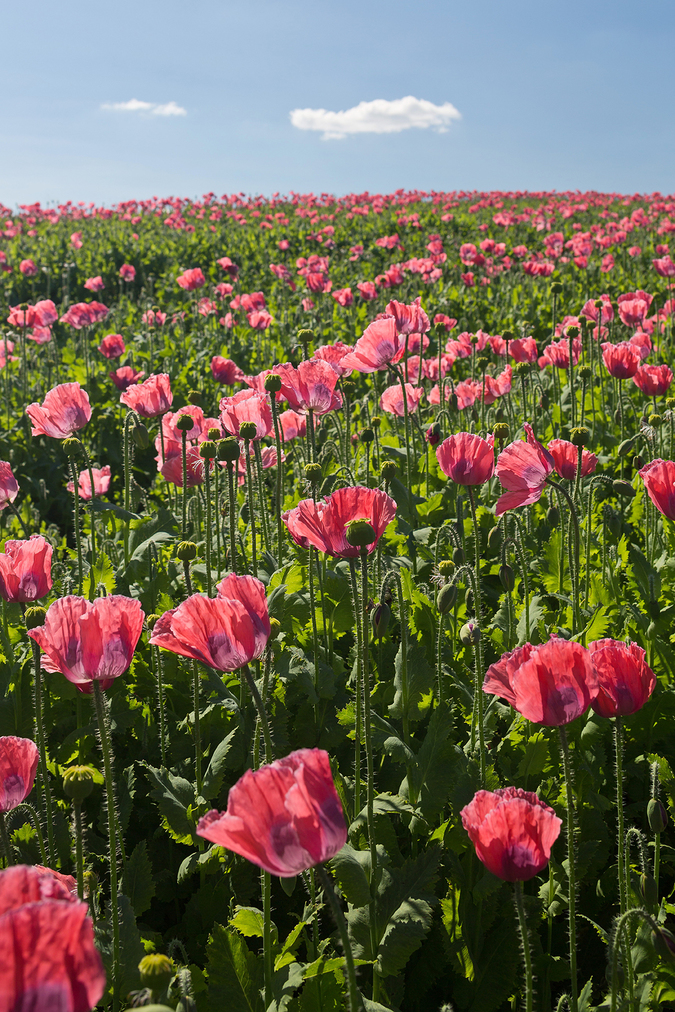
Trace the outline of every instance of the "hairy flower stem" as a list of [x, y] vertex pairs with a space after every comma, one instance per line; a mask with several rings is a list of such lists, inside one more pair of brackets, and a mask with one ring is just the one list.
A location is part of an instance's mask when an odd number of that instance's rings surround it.
[[23, 802], [14, 809], [10, 815], [15, 816], [25, 812], [29, 817], [36, 834], [42, 862], [43, 866], [48, 866], [50, 863], [45, 846], [44, 838], [39, 817], [33, 805], [27, 802]]
[[625, 914], [627, 906], [627, 888], [625, 874], [625, 842], [623, 796], [623, 728], [621, 716], [616, 716], [614, 724], [614, 736], [616, 767], [616, 793], [617, 815], [617, 859], [619, 883], [620, 914]]
[[359, 597], [356, 574], [355, 560], [350, 557], [349, 562], [353, 607], [354, 612], [357, 644], [356, 686], [355, 691], [356, 702], [355, 723], [355, 768], [354, 791], [354, 816], [358, 815], [361, 810], [361, 750], [362, 728], [362, 662], [363, 654], [361, 641], [362, 627], [360, 619]]
[[438, 697], [439, 705], [443, 705], [445, 701], [444, 685], [443, 680], [443, 663], [442, 658], [444, 623], [444, 615], [439, 612], [438, 621], [437, 648], [437, 679]]
[[36, 735], [39, 753], [39, 766], [46, 813], [50, 867], [56, 867], [56, 853], [53, 820], [51, 791], [49, 782], [48, 761], [44, 728], [42, 696], [42, 676], [40, 658], [40, 649], [37, 643], [31, 639], [31, 643], [34, 665], [34, 702]]
[[350, 1012], [362, 1012], [363, 1004], [357, 986], [354, 960], [346, 921], [332, 882], [323, 865], [319, 863], [315, 870], [320, 879], [323, 891], [330, 905], [340, 937], [343, 949], [345, 961], [345, 969], [348, 987]]
[[219, 582], [222, 568], [221, 539], [222, 516], [221, 512], [219, 480], [220, 478], [220, 465], [216, 462], [214, 468], [214, 507], [216, 523], [215, 522], [216, 534], [216, 577]]
[[[130, 423], [134, 422], [134, 416], [132, 412], [128, 412], [125, 418], [123, 434], [124, 485], [124, 507], [127, 512], [131, 512], [131, 480], [132, 452], [130, 430]], [[129, 563], [129, 519], [125, 517], [123, 534], [124, 540], [124, 551], [125, 567]], [[73, 482], [77, 488], [76, 478]]]
[[473, 486], [467, 486], [471, 510], [474, 539], [475, 605], [475, 619], [478, 629], [478, 640], [474, 648], [475, 652], [475, 671], [474, 692], [477, 698], [477, 716], [481, 783], [484, 787], [486, 780], [486, 755], [484, 735], [483, 702], [483, 696], [482, 681], [484, 673], [483, 669], [482, 620], [480, 570], [481, 555], [480, 532], [478, 525]]
[[182, 491], [181, 495], [182, 503], [182, 514], [181, 537], [183, 541], [187, 540], [187, 498], [188, 494], [187, 489], [187, 431], [181, 430], [181, 449], [182, 471]]
[[[367, 822], [371, 864], [371, 878], [370, 929], [373, 952], [376, 951], [378, 938], [377, 927], [376, 891], [378, 882], [377, 867], [377, 850], [375, 836], [374, 811], [374, 761], [372, 739], [369, 658], [368, 602], [369, 596], [368, 573], [368, 548], [362, 548], [360, 553], [361, 565], [361, 587], [360, 618], [362, 625], [361, 645], [362, 649], [362, 678], [364, 701], [364, 723], [367, 772]], [[379, 994], [379, 974], [374, 966], [372, 999], [377, 1002]]]
[[113, 940], [112, 977], [113, 999], [113, 1012], [117, 1012], [119, 1008], [120, 944], [117, 867], [117, 848], [118, 834], [112, 766], [112, 754], [106, 709], [107, 705], [99, 681], [93, 680], [93, 696], [99, 731], [104, 766], [109, 842], [110, 881], [111, 900], [110, 904]]
[[277, 528], [277, 568], [282, 568], [283, 564], [282, 554], [283, 550], [283, 525], [281, 517], [282, 509], [282, 458], [281, 437], [276, 399], [276, 395], [273, 391], [270, 397], [275, 436], [276, 456], [276, 484], [275, 509]]
[[271, 547], [271, 540], [268, 527], [268, 518], [267, 520], [268, 507], [265, 494], [265, 489], [263, 475], [262, 459], [260, 446], [260, 442], [256, 440], [254, 443], [254, 450], [256, 466], [256, 476], [258, 487], [258, 494], [260, 509], [263, 543], [266, 551], [270, 551]]
[[153, 647], [151, 656], [154, 658], [157, 676], [157, 686], [159, 718], [160, 745], [162, 766], [166, 767], [166, 720], [164, 690], [164, 677], [162, 657], [161, 651], [157, 647]]
[[516, 881], [514, 885], [515, 902], [524, 963], [526, 992], [526, 1012], [533, 1012], [533, 974], [529, 936], [523, 898], [523, 885], [521, 881]]
[[83, 900], [84, 896], [84, 870], [83, 847], [83, 835], [81, 813], [81, 804], [74, 800], [73, 803], [73, 832], [75, 844], [75, 857], [78, 899]]
[[211, 490], [211, 477], [210, 473], [211, 459], [204, 459], [204, 466], [205, 494], [206, 503], [205, 536], [206, 589], [208, 598], [212, 596], [212, 513]]
[[[82, 596], [83, 588], [83, 564], [82, 547], [81, 543], [79, 485], [79, 480], [74, 459], [70, 458], [69, 463], [71, 478], [74, 488], [74, 521], [78, 568], [78, 593]], [[128, 554], [128, 546], [125, 553], [125, 561]]]
[[547, 484], [564, 497], [568, 504], [570, 524], [574, 535], [574, 562], [571, 574], [573, 601], [573, 632], [577, 633], [581, 627], [579, 607], [580, 557], [580, 538], [579, 521], [573, 498], [562, 485], [547, 479]]
[[569, 936], [569, 958], [571, 974], [571, 999], [570, 1008], [571, 1012], [578, 1012], [577, 952], [576, 947], [576, 884], [575, 861], [575, 826], [573, 786], [568, 742], [565, 727], [561, 724], [559, 732], [566, 792], [568, 867], [568, 914]]
[[316, 607], [314, 577], [314, 563], [316, 551], [311, 544], [308, 549], [308, 567], [310, 606], [312, 629], [312, 635], [314, 662], [314, 686], [317, 698], [314, 708], [317, 725], [317, 736], [319, 732], [318, 719], [319, 673], [319, 659], [318, 634], [316, 616]]
[[[402, 370], [394, 369], [395, 372], [399, 379], [402, 391], [404, 418], [404, 425], [406, 456], [406, 476], [408, 493], [412, 501], [411, 460], [410, 437], [410, 424], [407, 399], [407, 395], [404, 375]], [[411, 500], [410, 507], [410, 514], [413, 528], [416, 526], [416, 511]], [[407, 337], [406, 339], [406, 351], [407, 349]]]
[[97, 563], [96, 544], [95, 519], [95, 499], [93, 470], [89, 455], [82, 441], [78, 440], [80, 444], [82, 454], [89, 474], [90, 482], [90, 533], [91, 555], [91, 567], [89, 591], [89, 600], [94, 601], [96, 588], [95, 584], [93, 571]]
[[271, 874], [263, 870], [261, 874], [261, 884], [263, 907], [263, 941], [265, 1008], [269, 1008], [273, 1001], [273, 962], [271, 920]]
[[271, 763], [274, 758], [274, 754], [268, 717], [266, 708], [255, 681], [251, 673], [248, 665], [240, 669], [244, 676], [248, 685], [259, 718], [263, 733], [265, 743], [266, 759], [266, 763]]
[[234, 473], [234, 463], [228, 460], [226, 464], [228, 477], [228, 496], [229, 518], [230, 550], [230, 567], [235, 576], [237, 573], [236, 532], [236, 503]]
[[246, 461], [247, 491], [249, 514], [249, 522], [251, 533], [251, 564], [253, 575], [257, 579], [257, 547], [255, 517], [254, 492], [254, 486], [251, 466], [250, 449], [250, 440], [244, 439], [244, 450]]
[[[610, 1012], [617, 1012], [618, 1008], [619, 982], [618, 966], [619, 952], [624, 945], [627, 949], [630, 941], [626, 938], [622, 940], [622, 936], [626, 931], [631, 920], [636, 919], [644, 920], [651, 928], [653, 932], [659, 933], [659, 926], [647, 911], [641, 908], [631, 908], [615, 920], [610, 937], [608, 959], [611, 969], [611, 993]], [[627, 1007], [622, 1004], [622, 1008]]]
[[12, 866], [14, 863], [13, 855], [6, 824], [6, 817], [5, 812], [0, 812], [0, 848], [5, 855], [7, 867]]
[[195, 764], [195, 773], [196, 791], [197, 795], [201, 795], [202, 789], [202, 753], [200, 719], [200, 670], [198, 662], [193, 660], [192, 664], [193, 676], [193, 697], [194, 719]]

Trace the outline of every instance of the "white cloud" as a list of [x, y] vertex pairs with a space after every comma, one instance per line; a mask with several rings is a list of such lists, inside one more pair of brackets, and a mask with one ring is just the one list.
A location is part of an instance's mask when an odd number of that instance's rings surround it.
[[184, 116], [188, 114], [186, 110], [173, 101], [163, 104], [152, 103], [139, 100], [135, 98], [125, 102], [111, 103], [105, 103], [101, 106], [102, 110], [120, 112], [143, 112], [164, 117], [171, 116]]
[[320, 109], [296, 109], [290, 112], [292, 126], [302, 130], [322, 131], [324, 140], [345, 138], [348, 134], [365, 133], [396, 133], [411, 128], [433, 128], [440, 132], [445, 132], [453, 120], [461, 119], [461, 114], [449, 101], [439, 106], [427, 100], [407, 97], [390, 101], [382, 99], [361, 103], [347, 110], [336, 112]]

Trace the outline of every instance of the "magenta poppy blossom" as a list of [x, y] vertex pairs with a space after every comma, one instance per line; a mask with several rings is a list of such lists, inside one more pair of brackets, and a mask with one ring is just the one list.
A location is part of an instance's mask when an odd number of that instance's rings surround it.
[[428, 316], [421, 306], [421, 297], [417, 297], [411, 305], [392, 300], [386, 306], [385, 312], [394, 318], [398, 333], [404, 335], [428, 333], [431, 326]]
[[145, 371], [136, 371], [132, 366], [123, 366], [108, 374], [119, 391], [124, 392], [130, 386], [139, 383], [145, 374]]
[[30, 793], [33, 787], [39, 759], [39, 751], [32, 740], [13, 736], [0, 737], [0, 813], [5, 813], [14, 809], [23, 802]]
[[531, 363], [537, 360], [538, 354], [537, 344], [534, 338], [530, 336], [529, 337], [519, 338], [509, 342], [508, 350], [511, 357], [517, 362], [526, 362]]
[[491, 433], [486, 440], [475, 434], [460, 432], [447, 437], [437, 448], [436, 453], [439, 466], [445, 475], [457, 484], [471, 486], [482, 485], [491, 478], [495, 469], [494, 452], [494, 437]]
[[122, 280], [128, 283], [132, 283], [135, 279], [136, 275], [136, 268], [132, 265], [124, 263], [119, 270], [119, 275]]
[[12, 471], [10, 463], [6, 461], [0, 461], [0, 512], [14, 502], [19, 492], [19, 485]]
[[[396, 383], [386, 388], [380, 398], [379, 404], [383, 411], [398, 417], [404, 417], [404, 409], [403, 392], [400, 384]], [[407, 412], [410, 414], [416, 411], [424, 394], [423, 388], [405, 382]]]
[[[111, 481], [111, 469], [109, 464], [101, 468], [92, 468], [92, 472], [94, 481], [94, 495], [99, 496], [108, 492]], [[88, 468], [80, 472], [78, 480], [78, 494], [81, 499], [86, 500], [90, 500], [92, 496], [91, 487], [91, 478]], [[69, 492], [74, 493], [74, 484], [71, 480], [66, 487]]]
[[118, 334], [109, 334], [104, 337], [98, 347], [99, 352], [108, 359], [113, 359], [118, 358], [125, 352], [126, 348], [122, 335]]
[[507, 491], [501, 495], [496, 505], [495, 513], [498, 517], [508, 510], [537, 502], [540, 498], [548, 478], [555, 469], [555, 463], [551, 454], [536, 439], [529, 423], [523, 423], [527, 440], [511, 442], [498, 456], [496, 467], [496, 473], [502, 485]]
[[391, 316], [373, 321], [366, 329], [355, 345], [353, 352], [347, 354], [340, 362], [341, 367], [346, 370], [354, 370], [364, 373], [371, 373], [385, 368], [394, 358], [399, 351], [405, 347], [405, 337], [398, 333], [395, 319]]
[[287, 401], [291, 409], [301, 412], [313, 411], [316, 415], [323, 415], [341, 405], [341, 399], [334, 393], [339, 376], [335, 369], [326, 361], [317, 359], [301, 362], [297, 368], [288, 363], [275, 366], [272, 372], [280, 377], [282, 385], [280, 393]]
[[639, 366], [632, 380], [644, 394], [651, 397], [662, 396], [668, 391], [673, 379], [673, 373], [669, 366], [665, 364], [659, 365], [643, 365]]
[[283, 412], [279, 415], [279, 422], [281, 426], [283, 442], [287, 442], [297, 438], [306, 436], [307, 426], [307, 416], [289, 409]]
[[648, 463], [638, 472], [644, 483], [647, 492], [651, 500], [659, 511], [670, 520], [675, 520], [675, 462], [658, 458]]
[[354, 297], [350, 287], [346, 287], [332, 292], [332, 296], [341, 307], [346, 308], [353, 305]]
[[328, 362], [335, 371], [341, 376], [351, 371], [342, 365], [342, 361], [346, 355], [353, 351], [353, 346], [344, 344], [338, 340], [330, 344], [320, 346], [315, 349], [313, 358]]
[[163, 326], [165, 323], [167, 318], [167, 314], [158, 310], [153, 310], [151, 309], [142, 314], [142, 322], [146, 324], [147, 327]]
[[168, 374], [154, 374], [142, 383], [129, 386], [120, 397], [120, 402], [143, 417], [150, 418], [163, 414], [172, 406], [173, 396], [170, 385], [170, 378]]
[[234, 361], [220, 356], [214, 356], [211, 361], [210, 367], [214, 379], [219, 383], [227, 385], [232, 385], [238, 382], [243, 382], [244, 378], [244, 373]]
[[620, 379], [633, 378], [640, 364], [641, 358], [638, 348], [628, 342], [623, 342], [616, 345], [605, 342], [602, 346], [603, 361], [609, 373], [614, 377]]
[[64, 439], [81, 429], [89, 422], [92, 413], [88, 395], [77, 382], [58, 385], [48, 391], [42, 404], [32, 403], [25, 409], [32, 422], [32, 435], [44, 435], [54, 438]]
[[376, 538], [368, 547], [369, 554], [373, 552], [379, 539], [396, 514], [396, 502], [380, 490], [356, 486], [338, 489], [325, 499], [316, 501], [309, 499], [301, 500], [295, 508], [282, 514], [282, 519], [295, 543], [304, 548], [314, 547], [323, 553], [339, 558], [356, 558], [361, 550], [349, 544], [346, 539], [347, 525], [354, 520], [368, 520], [375, 532]]
[[253, 440], [259, 440], [270, 434], [273, 430], [273, 422], [270, 404], [267, 395], [248, 388], [230, 397], [225, 397], [220, 400], [221, 420], [227, 432], [239, 437], [240, 427], [245, 422], [253, 422], [256, 426], [256, 433]]
[[641, 327], [648, 313], [653, 300], [653, 296], [641, 290], [630, 293], [626, 293], [618, 297], [618, 310], [621, 321], [627, 326], [632, 327]]
[[89, 278], [84, 282], [84, 286], [87, 290], [94, 291], [99, 291], [104, 290], [105, 286], [101, 275]]
[[591, 642], [588, 647], [592, 664], [598, 680], [599, 690], [592, 704], [593, 709], [602, 717], [611, 717], [630, 715], [641, 709], [650, 697], [656, 685], [656, 677], [646, 662], [644, 649], [634, 642], [628, 643], [608, 638]]
[[[548, 449], [553, 458], [557, 474], [568, 480], [575, 480], [578, 462], [578, 449], [576, 445], [566, 440], [554, 439], [549, 442]], [[598, 461], [597, 455], [583, 448], [582, 455], [581, 475], [586, 476], [594, 472]]]
[[659, 276], [670, 279], [675, 278], [675, 263], [671, 260], [670, 255], [666, 255], [666, 256], [652, 260], [653, 267]]
[[[159, 471], [165, 479], [179, 488], [183, 488], [182, 444], [172, 441], [165, 445], [165, 458], [163, 462], [158, 461], [158, 467]], [[197, 447], [191, 445], [186, 448], [185, 486], [191, 488], [203, 484], [205, 477], [205, 469], [206, 461], [199, 454]], [[214, 471], [214, 462], [210, 460], [210, 472]]]
[[320, 749], [301, 749], [255, 771], [248, 770], [230, 790], [226, 812], [210, 811], [198, 822], [197, 833], [212, 842], [231, 850], [272, 874], [281, 877], [291, 877], [329, 859], [339, 852], [347, 841], [347, 828], [341, 803], [333, 782], [328, 753]]
[[201, 268], [193, 268], [185, 271], [175, 279], [178, 285], [185, 290], [192, 291], [203, 286], [206, 282], [203, 272]]
[[9, 540], [5, 543], [4, 550], [0, 555], [0, 597], [9, 602], [31, 603], [47, 595], [52, 588], [51, 564], [53, 548], [41, 535], [32, 535], [28, 540]]
[[26, 277], [34, 277], [37, 273], [38, 268], [32, 259], [25, 259], [20, 262], [19, 269], [22, 275]]

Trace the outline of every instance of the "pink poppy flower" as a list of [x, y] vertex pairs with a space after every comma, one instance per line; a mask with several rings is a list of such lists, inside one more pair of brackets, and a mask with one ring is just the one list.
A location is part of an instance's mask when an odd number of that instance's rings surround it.
[[312, 499], [301, 500], [295, 508], [282, 514], [282, 519], [295, 543], [304, 548], [312, 546], [324, 553], [337, 558], [353, 558], [359, 555], [360, 549], [349, 544], [346, 539], [347, 525], [354, 520], [366, 519], [374, 529], [377, 538], [368, 547], [369, 554], [373, 552], [379, 539], [396, 513], [396, 503], [384, 491], [356, 486], [339, 489], [325, 499], [316, 502]]
[[[276, 445], [262, 447], [260, 458], [262, 470], [264, 470], [276, 467], [277, 461]], [[243, 487], [247, 479], [247, 470], [245, 452], [245, 446], [240, 442], [241, 452], [237, 462], [237, 483], [239, 487]], [[254, 459], [255, 451], [252, 443], [249, 447], [249, 457]], [[286, 455], [282, 450], [281, 459], [282, 464], [286, 459]]]
[[494, 437], [491, 433], [486, 440], [475, 434], [460, 432], [447, 437], [437, 448], [436, 453], [439, 466], [445, 475], [457, 484], [469, 486], [482, 485], [492, 477], [495, 468], [494, 453]]
[[[404, 417], [404, 410], [403, 393], [400, 384], [396, 383], [386, 388], [381, 395], [379, 403], [382, 410], [398, 417]], [[406, 404], [408, 413], [414, 412], [419, 406], [421, 398], [424, 396], [424, 390], [420, 387], [414, 386], [409, 382], [405, 384], [406, 396]]]
[[479, 790], [470, 803], [461, 810], [462, 823], [476, 849], [477, 857], [493, 874], [506, 881], [512, 882], [528, 880], [540, 873], [549, 861], [552, 847], [559, 835], [562, 822], [553, 809], [542, 801], [536, 794], [514, 787], [507, 787], [492, 792]]
[[172, 406], [173, 396], [170, 386], [170, 378], [168, 374], [153, 374], [141, 384], [131, 385], [123, 392], [119, 401], [143, 417], [150, 418], [163, 414]]
[[255, 440], [259, 440], [270, 434], [273, 430], [273, 423], [270, 404], [266, 395], [249, 389], [241, 391], [231, 397], [225, 397], [220, 400], [221, 419], [227, 432], [232, 435], [239, 436], [241, 423], [246, 422], [254, 422], [256, 426]]
[[109, 334], [103, 338], [98, 348], [99, 352], [108, 359], [112, 359], [119, 358], [126, 350], [124, 339], [121, 334]]
[[652, 348], [652, 343], [649, 334], [639, 331], [630, 337], [628, 343], [637, 349], [641, 360], [642, 361], [647, 358]]
[[28, 340], [33, 340], [37, 345], [41, 345], [51, 342], [52, 336], [50, 328], [37, 326], [33, 328], [32, 332], [26, 335]]
[[606, 342], [602, 344], [603, 361], [609, 373], [614, 377], [620, 379], [633, 378], [640, 364], [640, 355], [639, 350], [628, 342], [623, 342], [616, 345]]
[[119, 390], [124, 391], [130, 386], [139, 382], [145, 374], [144, 370], [138, 371], [128, 365], [117, 369], [109, 374], [115, 385]]
[[280, 392], [293, 410], [304, 412], [311, 410], [318, 415], [322, 415], [342, 405], [334, 391], [339, 378], [338, 373], [329, 363], [320, 359], [301, 361], [297, 369], [288, 363], [275, 366], [272, 372], [281, 378], [282, 385]]
[[188, 442], [197, 440], [204, 427], [204, 414], [202, 408], [197, 405], [187, 405], [174, 412], [169, 412], [162, 417], [162, 431], [166, 440], [182, 443], [182, 431], [177, 428], [178, 419], [182, 416], [190, 417], [193, 423], [190, 429], [186, 430], [185, 435]]
[[31, 603], [47, 595], [52, 587], [51, 566], [53, 548], [41, 535], [32, 535], [28, 540], [7, 540], [3, 551], [0, 555], [0, 597], [9, 602]]
[[248, 770], [230, 790], [226, 812], [210, 811], [200, 819], [197, 829], [199, 835], [244, 857], [254, 864], [279, 877], [291, 877], [331, 858], [341, 850], [347, 840], [347, 828], [342, 807], [333, 782], [328, 754], [320, 749], [301, 749], [256, 771]]
[[220, 356], [214, 356], [211, 361], [211, 371], [214, 378], [218, 382], [227, 385], [232, 385], [238, 382], [242, 382], [244, 378], [244, 373], [232, 360], [224, 358]]
[[176, 278], [177, 284], [183, 289], [189, 291], [195, 290], [205, 284], [205, 278], [201, 268], [193, 268], [187, 270]]
[[[111, 481], [111, 469], [109, 464], [101, 468], [92, 468], [94, 483], [94, 493], [97, 497], [108, 492]], [[89, 470], [86, 469], [80, 472], [78, 480], [78, 494], [80, 499], [87, 500], [91, 500], [91, 481]], [[69, 492], [74, 493], [74, 484], [71, 480], [66, 487]]]
[[536, 439], [529, 423], [524, 423], [526, 441], [520, 440], [511, 443], [499, 454], [496, 466], [496, 473], [502, 485], [507, 491], [501, 495], [496, 505], [495, 515], [500, 516], [507, 510], [534, 503], [540, 499], [548, 477], [555, 469], [555, 463], [551, 454]]
[[[543, 354], [539, 359], [539, 364], [540, 368], [544, 368], [551, 364], [558, 369], [569, 370], [569, 338], [563, 337], [558, 342], [553, 342], [546, 347]], [[572, 347], [573, 364], [577, 366], [582, 350], [582, 343], [580, 338], [573, 338]]]
[[19, 492], [19, 485], [12, 471], [10, 463], [5, 461], [0, 461], [0, 512], [14, 502]]
[[229, 257], [222, 257], [216, 261], [223, 271], [229, 276], [234, 279], [238, 278], [239, 268]]
[[652, 260], [653, 267], [659, 276], [670, 279], [675, 278], [675, 263], [671, 260], [670, 255], [667, 255], [662, 258]]
[[252, 329], [262, 331], [267, 329], [273, 324], [273, 317], [265, 310], [261, 310], [248, 313], [247, 318], [249, 325]]
[[283, 412], [279, 416], [279, 421], [282, 431], [282, 437], [284, 442], [288, 442], [296, 438], [306, 437], [306, 431], [307, 419], [306, 414], [301, 414], [290, 409]]
[[343, 367], [342, 360], [345, 356], [353, 351], [353, 346], [338, 341], [332, 343], [320, 346], [315, 349], [313, 358], [328, 362], [337, 373], [339, 377], [352, 370]]
[[343, 358], [340, 364], [343, 369], [356, 370], [363, 373], [369, 373], [383, 369], [391, 362], [399, 351], [405, 347], [405, 338], [398, 333], [395, 319], [390, 317], [373, 321], [366, 329], [355, 345], [354, 350]]
[[447, 331], [451, 331], [457, 324], [457, 320], [446, 315], [446, 314], [438, 313], [434, 317], [433, 321], [434, 325], [443, 327]]
[[85, 289], [92, 291], [100, 291], [104, 290], [105, 286], [101, 275], [89, 278], [84, 282]]
[[595, 300], [590, 299], [585, 303], [580, 315], [584, 316], [589, 320], [593, 322], [598, 323], [600, 315], [602, 317], [601, 322], [606, 323], [611, 322], [614, 318], [614, 310], [609, 295], [604, 294], [599, 297], [604, 304], [600, 307], [595, 307]]
[[377, 298], [377, 290], [376, 286], [373, 282], [369, 281], [367, 282], [361, 282], [356, 285], [358, 292], [365, 301], [372, 301]]
[[656, 677], [645, 661], [645, 650], [634, 642], [627, 643], [608, 638], [591, 642], [588, 647], [594, 671], [598, 680], [599, 690], [592, 704], [594, 711], [604, 717], [613, 717], [630, 715], [640, 710], [650, 697], [656, 685]]
[[25, 409], [32, 422], [32, 435], [45, 435], [54, 438], [64, 439], [85, 426], [91, 418], [92, 411], [87, 393], [81, 388], [79, 383], [74, 382], [59, 385], [48, 391], [42, 404], [32, 403]]
[[345, 308], [353, 305], [354, 299], [351, 288], [347, 287], [332, 292], [332, 296], [341, 307]]
[[150, 327], [161, 326], [165, 324], [167, 318], [167, 314], [160, 311], [151, 309], [142, 314], [142, 322]]
[[101, 681], [103, 689], [128, 669], [142, 631], [144, 618], [140, 602], [120, 595], [111, 595], [90, 602], [81, 597], [67, 596], [56, 601], [48, 608], [44, 625], [28, 631], [28, 635], [44, 650], [42, 665], [47, 671], [61, 671], [68, 680], [77, 686], [89, 686], [94, 680]]
[[641, 326], [643, 323], [653, 300], [653, 296], [641, 290], [638, 290], [632, 293], [627, 293], [618, 297], [618, 310], [621, 321], [627, 326]]
[[519, 338], [509, 342], [509, 355], [517, 362], [526, 362], [531, 363], [537, 360], [538, 354], [538, 350], [536, 342], [533, 337], [529, 336], [524, 338]]
[[661, 365], [643, 365], [639, 366], [632, 380], [644, 394], [651, 397], [662, 396], [668, 391], [673, 379], [673, 372], [666, 363]]
[[0, 813], [5, 813], [14, 809], [26, 799], [33, 787], [39, 759], [39, 751], [32, 740], [13, 736], [0, 737]]
[[[158, 470], [165, 479], [179, 488], [183, 488], [182, 447], [182, 443], [172, 442], [165, 444], [165, 458]], [[185, 484], [188, 489], [203, 484], [205, 477], [205, 460], [200, 457], [197, 447], [191, 445], [186, 448], [186, 479]], [[210, 461], [210, 471], [214, 471], [214, 463]]]
[[658, 458], [648, 463], [638, 472], [644, 483], [647, 492], [651, 500], [659, 511], [670, 520], [675, 520], [675, 462]]
[[235, 309], [241, 307], [247, 314], [262, 311], [266, 309], [266, 299], [264, 293], [260, 291], [246, 294], [245, 293], [238, 297], [239, 301], [233, 299], [231, 303], [231, 308]]
[[421, 297], [417, 297], [412, 304], [406, 304], [391, 300], [384, 311], [395, 319], [398, 334], [420, 334], [428, 332], [431, 326], [427, 313], [421, 308]]
[[22, 274], [26, 277], [34, 277], [37, 273], [37, 267], [32, 259], [25, 259], [20, 262], [19, 269]]
[[[578, 447], [567, 440], [555, 439], [549, 442], [548, 449], [553, 458], [557, 474], [568, 480], [575, 480], [578, 460]], [[594, 472], [597, 465], [598, 457], [593, 453], [583, 449], [582, 458], [581, 475], [586, 476]]]
[[72, 246], [77, 249], [82, 248], [83, 243], [81, 233], [79, 232], [73, 232], [70, 237], [70, 241]]
[[135, 279], [136, 275], [136, 268], [132, 265], [124, 263], [119, 270], [119, 275], [122, 280], [128, 283], [132, 283]]

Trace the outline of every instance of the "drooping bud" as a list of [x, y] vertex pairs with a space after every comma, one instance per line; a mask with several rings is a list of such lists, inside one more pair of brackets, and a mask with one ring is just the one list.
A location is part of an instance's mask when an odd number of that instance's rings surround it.
[[197, 548], [196, 544], [190, 541], [181, 541], [178, 545], [176, 551], [176, 555], [179, 560], [185, 562], [193, 561], [197, 555]]
[[349, 544], [355, 547], [364, 548], [370, 545], [375, 541], [377, 536], [375, 531], [370, 522], [366, 519], [357, 519], [349, 522], [346, 526], [346, 539]]
[[659, 927], [658, 931], [651, 931], [651, 940], [655, 951], [660, 958], [667, 962], [671, 962], [675, 961], [675, 936], [665, 928]]
[[436, 446], [440, 442], [441, 434], [441, 428], [439, 422], [433, 422], [427, 429], [425, 433], [425, 437], [428, 443], [432, 446]]
[[473, 646], [477, 645], [481, 638], [481, 632], [479, 626], [473, 621], [469, 621], [462, 626], [459, 633], [460, 640], [464, 646]]
[[132, 437], [136, 446], [140, 449], [146, 449], [149, 445], [149, 435], [147, 427], [143, 422], [137, 421], [133, 427], [132, 432]]
[[388, 604], [383, 601], [376, 605], [372, 610], [370, 614], [371, 625], [375, 639], [381, 639], [386, 635], [391, 615], [391, 610]]
[[619, 445], [617, 452], [619, 456], [623, 457], [627, 456], [631, 451], [634, 442], [634, 438], [629, 438], [623, 440]]
[[612, 483], [612, 488], [615, 494], [624, 498], [633, 498], [636, 493], [634, 488], [630, 482], [622, 479], [615, 479]]
[[74, 765], [65, 770], [63, 777], [63, 783], [64, 793], [77, 804], [81, 804], [92, 792], [94, 785], [96, 772], [92, 767], [84, 765]]
[[500, 525], [498, 524], [489, 530], [487, 542], [490, 550], [496, 552], [501, 548], [502, 540], [502, 533]]
[[635, 455], [632, 460], [632, 465], [635, 470], [641, 470], [644, 466], [644, 462], [643, 458], [639, 455]]
[[557, 506], [551, 505], [548, 509], [546, 515], [546, 521], [550, 527], [555, 527], [559, 524], [560, 520], [560, 515]]
[[658, 902], [658, 891], [656, 882], [652, 875], [647, 872], [643, 872], [640, 879], [640, 890], [643, 898], [648, 906], [655, 906]]
[[667, 813], [663, 805], [658, 799], [653, 798], [648, 802], [647, 811], [647, 818], [650, 829], [653, 833], [660, 833], [664, 831], [668, 824], [668, 818]]
[[466, 556], [464, 550], [460, 545], [453, 550], [452, 561], [458, 566], [463, 565], [466, 560]]
[[453, 583], [449, 583], [441, 587], [437, 596], [436, 606], [439, 614], [444, 615], [450, 612], [454, 606], [457, 598], [457, 586]]
[[279, 620], [273, 617], [270, 620], [270, 628], [271, 630], [268, 642], [269, 642], [277, 638], [281, 630], [281, 624]]
[[147, 629], [151, 632], [153, 629], [160, 616], [155, 613], [151, 613], [153, 614], [148, 615], [145, 620]]
[[499, 567], [499, 578], [505, 590], [509, 592], [513, 591], [515, 584], [515, 573], [511, 566], [504, 564]]

